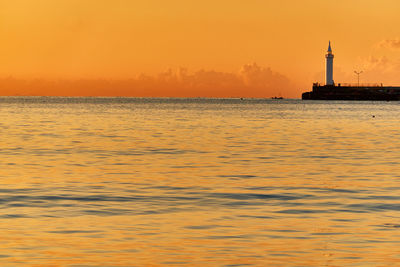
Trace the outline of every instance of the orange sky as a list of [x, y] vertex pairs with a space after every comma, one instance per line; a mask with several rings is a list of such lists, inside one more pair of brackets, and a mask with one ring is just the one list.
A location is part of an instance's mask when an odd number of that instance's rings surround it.
[[[299, 97], [301, 92], [309, 89], [314, 81], [323, 82], [324, 58], [328, 40], [332, 40], [334, 56], [334, 78], [336, 82], [355, 82], [354, 69], [363, 70], [361, 81], [400, 85], [400, 34], [398, 30], [400, 23], [400, 2], [396, 0], [301, 0], [217, 0], [188, 1], [180, 0], [56, 0], [0, 0], [0, 79], [11, 76], [17, 79], [111, 79], [116, 80], [137, 79], [141, 73], [152, 76], [157, 82], [157, 88], [152, 89], [151, 96], [190, 96], [173, 90], [170, 85], [163, 87], [158, 78], [170, 68], [176, 74], [181, 67], [187, 68], [192, 77], [190, 87], [182, 79], [179, 86], [190, 91], [193, 87], [204, 88], [210, 83], [210, 75], [195, 76], [201, 70], [235, 76], [238, 81], [235, 95], [229, 90], [229, 86], [216, 87], [203, 96], [240, 96], [240, 87], [244, 84], [243, 96], [269, 96], [280, 94], [286, 97]], [[263, 70], [270, 68], [274, 74], [261, 70], [252, 81], [243, 76], [243, 66], [254, 62]], [[261, 81], [269, 84], [264, 86], [259, 85], [254, 94], [245, 94]], [[284, 76], [288, 79], [272, 79], [277, 75]], [[202, 86], [192, 85], [200, 79]], [[18, 94], [24, 94], [24, 89], [17, 89]], [[41, 92], [47, 95], [45, 87]], [[64, 90], [62, 94], [68, 94], [68, 90]]]

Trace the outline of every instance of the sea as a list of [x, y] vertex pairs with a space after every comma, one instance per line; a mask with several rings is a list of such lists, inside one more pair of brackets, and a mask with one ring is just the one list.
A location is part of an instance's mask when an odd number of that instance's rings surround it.
[[316, 266], [400, 266], [400, 102], [314, 101], [266, 99], [148, 98], [0, 97], [0, 266]]

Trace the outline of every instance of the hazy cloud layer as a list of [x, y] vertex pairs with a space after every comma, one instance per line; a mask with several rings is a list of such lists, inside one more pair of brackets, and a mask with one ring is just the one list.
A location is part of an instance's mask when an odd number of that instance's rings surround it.
[[368, 82], [382, 83], [388, 85], [400, 85], [400, 58], [392, 58], [385, 56], [370, 56], [364, 60], [363, 64], [363, 68], [364, 72], [361, 77], [364, 80]]
[[386, 39], [381, 41], [376, 44], [375, 48], [379, 48], [379, 50], [373, 49], [371, 55], [361, 60], [360, 66], [362, 66], [363, 71], [362, 78], [367, 81], [371, 82], [382, 83], [389, 85], [400, 85], [400, 58], [398, 53], [400, 49], [400, 38], [396, 37], [397, 38]]
[[377, 47], [382, 48], [399, 49], [400, 49], [400, 38], [395, 38], [393, 39], [387, 39], [383, 40], [377, 44]]
[[5, 95], [50, 95], [91, 96], [127, 96], [150, 97], [270, 97], [274, 96], [295, 97], [299, 97], [298, 94], [290, 80], [285, 76], [270, 69], [253, 63], [245, 65], [236, 73], [222, 72], [206, 70], [201, 70], [191, 73], [186, 68], [180, 68], [177, 70], [169, 70], [154, 76], [142, 74], [135, 78], [122, 80], [59, 80], [55, 81], [45, 80], [25, 80], [13, 78], [6, 78], [0, 79], [0, 94]]
[[394, 70], [398, 68], [399, 66], [392, 60], [385, 56], [369, 56], [368, 58], [364, 59], [364, 63], [363, 65], [365, 70], [368, 71], [382, 71], [386, 72]]

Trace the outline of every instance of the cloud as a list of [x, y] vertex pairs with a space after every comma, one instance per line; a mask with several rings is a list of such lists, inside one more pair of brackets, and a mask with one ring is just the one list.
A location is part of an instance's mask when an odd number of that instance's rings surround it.
[[391, 60], [385, 56], [369, 56], [368, 58], [364, 59], [363, 64], [365, 70], [369, 71], [376, 70], [385, 71], [389, 71], [393, 69], [395, 69], [399, 66], [396, 66], [395, 62]]
[[249, 64], [243, 66], [239, 72], [242, 79], [246, 86], [254, 88], [271, 88], [276, 87], [276, 89], [280, 89], [282, 87], [286, 87], [290, 85], [289, 79], [285, 76], [281, 74], [274, 72], [269, 68], [261, 67], [255, 63]]
[[245, 65], [237, 72], [223, 72], [211, 70], [200, 70], [192, 73], [186, 68], [171, 69], [153, 76], [144, 74], [139, 75], [134, 79], [114, 80], [95, 79], [91, 80], [86, 79], [78, 80], [59, 80], [55, 81], [45, 80], [27, 80], [12, 78], [8, 78], [0, 79], [0, 95], [26, 95], [93, 96], [126, 96], [149, 97], [261, 97], [259, 98], [276, 96], [291, 97], [299, 97], [299, 92], [295, 90], [293, 83], [284, 75], [273, 71], [268, 67], [262, 67], [254, 63]]
[[357, 67], [352, 70], [348, 70], [346, 77], [349, 81], [353, 82], [357, 81], [354, 71], [355, 70], [363, 71], [360, 77], [361, 83], [367, 83], [391, 85], [400, 85], [400, 75], [399, 77], [400, 69], [400, 59], [398, 58], [389, 57], [385, 55], [371, 55], [360, 60]]
[[393, 39], [386, 39], [379, 42], [376, 46], [379, 48], [387, 48], [395, 50], [400, 49], [400, 38], [395, 38]]

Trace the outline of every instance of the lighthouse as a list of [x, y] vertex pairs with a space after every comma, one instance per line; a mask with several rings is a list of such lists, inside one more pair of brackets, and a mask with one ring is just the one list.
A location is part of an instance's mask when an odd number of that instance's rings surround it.
[[328, 48], [326, 56], [325, 54], [326, 60], [326, 85], [334, 85], [333, 76], [333, 60], [334, 56], [332, 52], [330, 40]]

